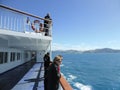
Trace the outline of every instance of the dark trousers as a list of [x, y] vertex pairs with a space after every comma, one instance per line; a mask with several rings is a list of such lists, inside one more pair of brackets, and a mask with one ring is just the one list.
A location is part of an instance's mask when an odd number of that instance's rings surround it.
[[47, 70], [45, 70], [44, 75], [44, 90], [48, 90], [47, 87]]

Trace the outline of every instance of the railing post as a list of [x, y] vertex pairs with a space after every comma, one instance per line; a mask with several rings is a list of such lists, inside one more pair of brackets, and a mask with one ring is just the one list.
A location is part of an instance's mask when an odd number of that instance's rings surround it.
[[26, 30], [25, 21], [26, 20], [24, 15], [23, 20], [23, 32], [27, 31]]
[[7, 27], [8, 30], [11, 28], [9, 27], [10, 25], [9, 15], [8, 18], [8, 29]]
[[0, 28], [2, 28], [2, 15], [0, 11]]

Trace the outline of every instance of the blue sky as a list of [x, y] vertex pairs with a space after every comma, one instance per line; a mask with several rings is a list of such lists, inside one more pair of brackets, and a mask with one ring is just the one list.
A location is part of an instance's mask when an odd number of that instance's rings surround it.
[[47, 12], [49, 12], [53, 21], [53, 35], [52, 48], [53, 50], [58, 49], [65, 50], [69, 49], [84, 50], [100, 48], [107, 48], [120, 49], [120, 0], [59, 0], [61, 1], [55, 0], [0, 0], [0, 3], [23, 11], [43, 17], [45, 16]]

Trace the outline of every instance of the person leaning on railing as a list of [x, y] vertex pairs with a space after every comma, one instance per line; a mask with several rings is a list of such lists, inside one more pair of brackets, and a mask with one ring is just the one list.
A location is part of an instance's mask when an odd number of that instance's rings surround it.
[[39, 24], [39, 28], [38, 31], [35, 27], [35, 23], [31, 23], [31, 28], [37, 33], [38, 33], [44, 32], [44, 27], [42, 23]]
[[52, 64], [49, 66], [46, 77], [47, 81], [47, 89], [45, 90], [58, 90], [59, 86], [59, 81], [61, 76], [60, 71], [60, 65], [62, 61], [63, 57], [60, 55], [59, 55], [55, 57]]

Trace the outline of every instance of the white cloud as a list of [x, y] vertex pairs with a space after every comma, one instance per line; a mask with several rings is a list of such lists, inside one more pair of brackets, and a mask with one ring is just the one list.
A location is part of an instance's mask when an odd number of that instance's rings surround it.
[[119, 49], [120, 49], [120, 42], [114, 41], [110, 41], [102, 43], [98, 44], [100, 43], [89, 45], [91, 44], [81, 43], [78, 45], [67, 44], [53, 43], [52, 46], [52, 50], [81, 50], [82, 51], [94, 49], [106, 48]]
[[92, 47], [88, 46], [87, 46], [83, 43], [82, 43], [79, 45], [75, 45], [67, 44], [63, 44], [53, 43], [52, 46], [52, 50], [82, 50], [82, 51], [86, 50], [93, 49]]
[[108, 45], [112, 44], [113, 45], [118, 44], [118, 41], [114, 40], [112, 41], [108, 41], [107, 43]]

